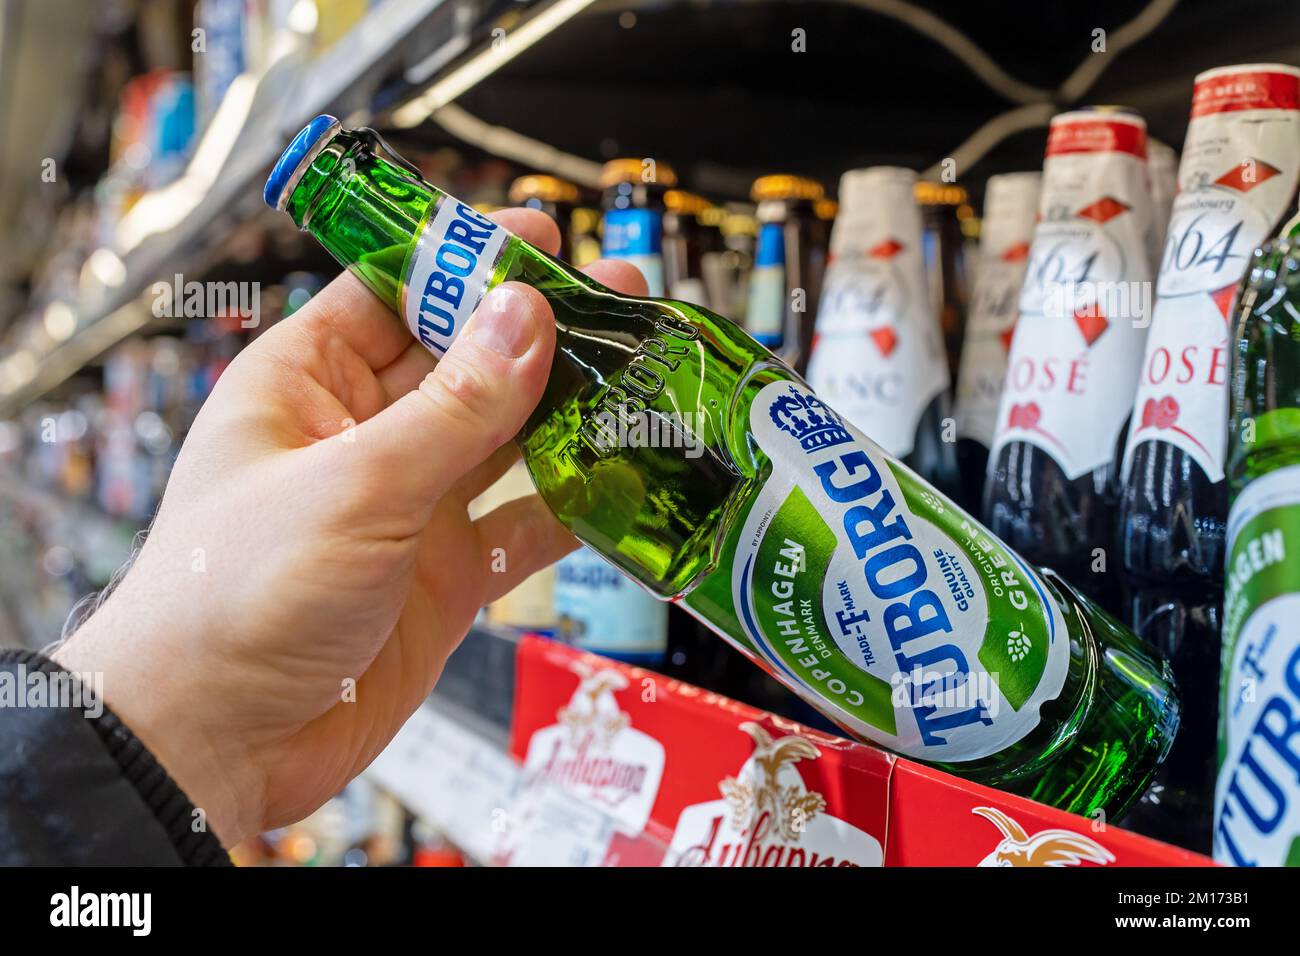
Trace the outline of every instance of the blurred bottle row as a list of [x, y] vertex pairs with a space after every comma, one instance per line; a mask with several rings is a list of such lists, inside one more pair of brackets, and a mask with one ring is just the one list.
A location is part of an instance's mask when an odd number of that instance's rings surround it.
[[286, 827], [265, 832], [232, 848], [232, 858], [238, 866], [459, 867], [470, 865], [470, 861], [433, 826], [415, 817], [400, 802], [362, 777], [350, 782], [342, 791], [302, 821]]

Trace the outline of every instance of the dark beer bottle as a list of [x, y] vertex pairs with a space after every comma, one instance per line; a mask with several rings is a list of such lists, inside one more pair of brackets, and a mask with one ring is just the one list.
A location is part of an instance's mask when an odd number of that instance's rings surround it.
[[969, 211], [967, 191], [957, 184], [921, 181], [916, 184], [915, 197], [921, 209], [923, 226], [923, 248], [932, 306], [937, 312], [951, 379], [957, 377], [968, 307], [968, 288], [963, 237], [958, 210]]
[[1133, 629], [1167, 655], [1188, 698], [1200, 703], [1188, 711], [1170, 757], [1130, 819], [1135, 830], [1209, 852], [1215, 766], [1205, 756], [1214, 751], [1227, 497], [1223, 466], [1227, 437], [1227, 379], [1231, 350], [1229, 322], [1236, 290], [1252, 251], [1277, 231], [1294, 206], [1300, 171], [1300, 69], [1271, 65], [1242, 65], [1211, 70], [1197, 77], [1175, 199], [1159, 270], [1156, 303], [1132, 413], [1119, 514], [1119, 538], [1127, 595], [1126, 618]]
[[1055, 569], [1107, 607], [1118, 605], [1109, 561], [1115, 528], [1116, 481], [1124, 433], [1137, 380], [1149, 315], [1151, 200], [1146, 167], [1146, 128], [1140, 116], [1113, 108], [1095, 108], [1056, 115], [1050, 126], [1044, 165], [1039, 222], [1035, 230], [1012, 343], [985, 488], [984, 513], [990, 528], [1035, 562]]
[[936, 312], [932, 307], [922, 251], [922, 216], [914, 197], [916, 173], [899, 167], [876, 167], [844, 173], [840, 185], [841, 206], [831, 236], [831, 260], [826, 273], [807, 378], [814, 389], [877, 443], [946, 493], [954, 494], [957, 483], [954, 440], [945, 440], [944, 422], [948, 417], [949, 374]]
[[574, 241], [573, 213], [580, 199], [580, 190], [575, 184], [550, 175], [533, 174], [517, 178], [511, 185], [508, 195], [509, 200], [512, 204], [540, 210], [556, 221], [561, 237], [560, 257], [567, 261], [573, 262]]
[[797, 176], [780, 174], [761, 177], [754, 182], [750, 195], [758, 205], [759, 235], [747, 306], [746, 329], [757, 340], [802, 374], [806, 369], [826, 261], [829, 227], [825, 219], [817, 214], [816, 203], [825, 197], [823, 187], [817, 182]]
[[704, 284], [702, 264], [704, 233], [699, 217], [710, 208], [708, 201], [701, 196], [682, 190], [673, 189], [666, 192], [664, 198], [666, 210], [663, 219], [663, 252], [666, 294], [672, 298], [712, 307]]
[[955, 410], [957, 443], [956, 449], [963, 507], [978, 512], [1007, 364], [1007, 356], [1018, 313], [1018, 302], [1025, 274], [1041, 188], [1041, 174], [1033, 171], [990, 176], [985, 190], [984, 211], [973, 291], [957, 379]]

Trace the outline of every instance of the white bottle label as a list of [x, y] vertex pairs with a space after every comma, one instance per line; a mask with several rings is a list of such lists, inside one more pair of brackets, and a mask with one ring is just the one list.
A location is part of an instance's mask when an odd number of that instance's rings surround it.
[[1028, 260], [1029, 242], [1022, 240], [981, 258], [970, 308], [958, 379], [955, 416], [957, 436], [976, 440], [987, 448], [992, 444], [1012, 336], [1018, 315], [1018, 303]]
[[1060, 694], [1069, 664], [1069, 640], [1064, 618], [1036, 573], [966, 514], [837, 415], [801, 384], [784, 380], [764, 386], [750, 406], [749, 422], [754, 442], [772, 462], [772, 470], [744, 522], [732, 569], [732, 600], [747, 639], [776, 674], [801, 695], [855, 733], [903, 754], [931, 761], [967, 761], [997, 753], [1022, 738], [1039, 723], [1040, 707]]
[[770, 265], [757, 265], [751, 270], [746, 321], [746, 331], [760, 343], [771, 349], [780, 349], [784, 344], [784, 328], [786, 319], [785, 298], [785, 268], [783, 264]]
[[1160, 267], [1155, 310], [1143, 360], [1124, 464], [1126, 477], [1138, 444], [1156, 439], [1184, 450], [1214, 482], [1222, 480], [1226, 447], [1228, 342], [1235, 294], [1253, 251], [1285, 217], [1300, 175], [1300, 73], [1247, 72], [1215, 74], [1198, 82], [1179, 174], [1180, 190], [1175, 200]]
[[992, 445], [1014, 326], [1019, 314], [1019, 303], [1041, 194], [1041, 175], [1037, 173], [1014, 173], [991, 177], [987, 185], [979, 255], [968, 260], [974, 278], [959, 369], [954, 410], [957, 437], [978, 441], [986, 450]]
[[1149, 317], [1152, 275], [1147, 246], [1152, 210], [1145, 167], [1145, 129], [1139, 121], [1117, 117], [1102, 119], [1076, 113], [1053, 125], [1044, 166], [1044, 187], [1011, 349], [989, 467], [994, 466], [1000, 448], [1013, 440], [1031, 443], [1047, 452], [1071, 480], [1109, 463], [1116, 458], [1118, 439], [1131, 408]]
[[1215, 804], [1214, 858], [1228, 865], [1300, 866], [1300, 644], [1295, 625], [1300, 615], [1300, 466], [1289, 466], [1248, 483], [1234, 502], [1229, 514], [1223, 637], [1224, 671], [1220, 710], [1219, 765]]
[[583, 547], [559, 561], [555, 567], [555, 609], [559, 634], [565, 642], [589, 651], [636, 662], [652, 664], [665, 653], [667, 641], [667, 604], [659, 600], [590, 548]]
[[916, 235], [900, 238], [888, 234], [864, 251], [836, 256], [826, 270], [807, 379], [818, 393], [892, 455], [903, 458], [912, 451], [921, 417], [927, 406], [948, 387], [950, 379], [936, 317], [931, 308], [925, 282], [919, 227]]
[[499, 253], [511, 234], [497, 223], [451, 196], [444, 195], [438, 202], [435, 213], [421, 230], [409, 260], [402, 295], [402, 314], [411, 333], [435, 355], [441, 357], [448, 349], [490, 287]]

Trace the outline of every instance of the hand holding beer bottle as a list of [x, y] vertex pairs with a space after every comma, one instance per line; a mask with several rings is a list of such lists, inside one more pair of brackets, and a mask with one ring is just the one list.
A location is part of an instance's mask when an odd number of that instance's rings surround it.
[[[551, 367], [556, 324], [543, 296], [514, 282], [492, 291], [439, 365], [350, 273], [337, 279], [300, 310], [261, 335], [226, 368], [189, 432], [146, 542], [118, 587], [54, 657], [69, 670], [103, 672], [107, 703], [155, 754], [224, 844], [306, 817], [372, 761], [428, 693], [478, 611], [577, 544], [536, 495], [515, 499], [471, 521], [466, 507], [519, 457], [509, 441], [537, 402]], [[541, 249], [559, 249], [556, 226], [540, 212], [507, 209], [496, 220]], [[640, 276], [627, 264], [602, 261], [589, 267], [599, 281], [635, 294], [646, 291]]]
[[[1176, 732], [1179, 708], [1164, 662], [1051, 572], [1037, 572], [967, 515], [833, 412], [784, 364], [732, 323], [690, 303], [623, 295], [583, 275], [430, 185], [366, 131], [344, 131], [335, 119], [320, 116], [291, 144], [268, 182], [267, 199], [311, 233], [404, 320], [412, 335], [436, 355], [452, 354], [473, 309], [490, 288], [515, 280], [539, 290], [555, 314], [557, 347], [544, 394], [515, 437], [542, 498], [578, 537], [659, 598], [677, 600], [734, 646], [848, 731], [920, 760], [1078, 812], [1121, 812], [1144, 787]], [[622, 440], [623, 429], [655, 434], [654, 441]]]

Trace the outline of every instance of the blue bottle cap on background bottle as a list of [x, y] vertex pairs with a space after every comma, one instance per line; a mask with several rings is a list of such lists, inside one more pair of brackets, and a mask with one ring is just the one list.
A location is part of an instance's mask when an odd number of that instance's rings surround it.
[[284, 204], [301, 175], [302, 171], [329, 141], [341, 126], [337, 118], [327, 114], [323, 114], [316, 117], [301, 130], [285, 150], [269, 176], [264, 189], [264, 201], [274, 209], [283, 210]]

